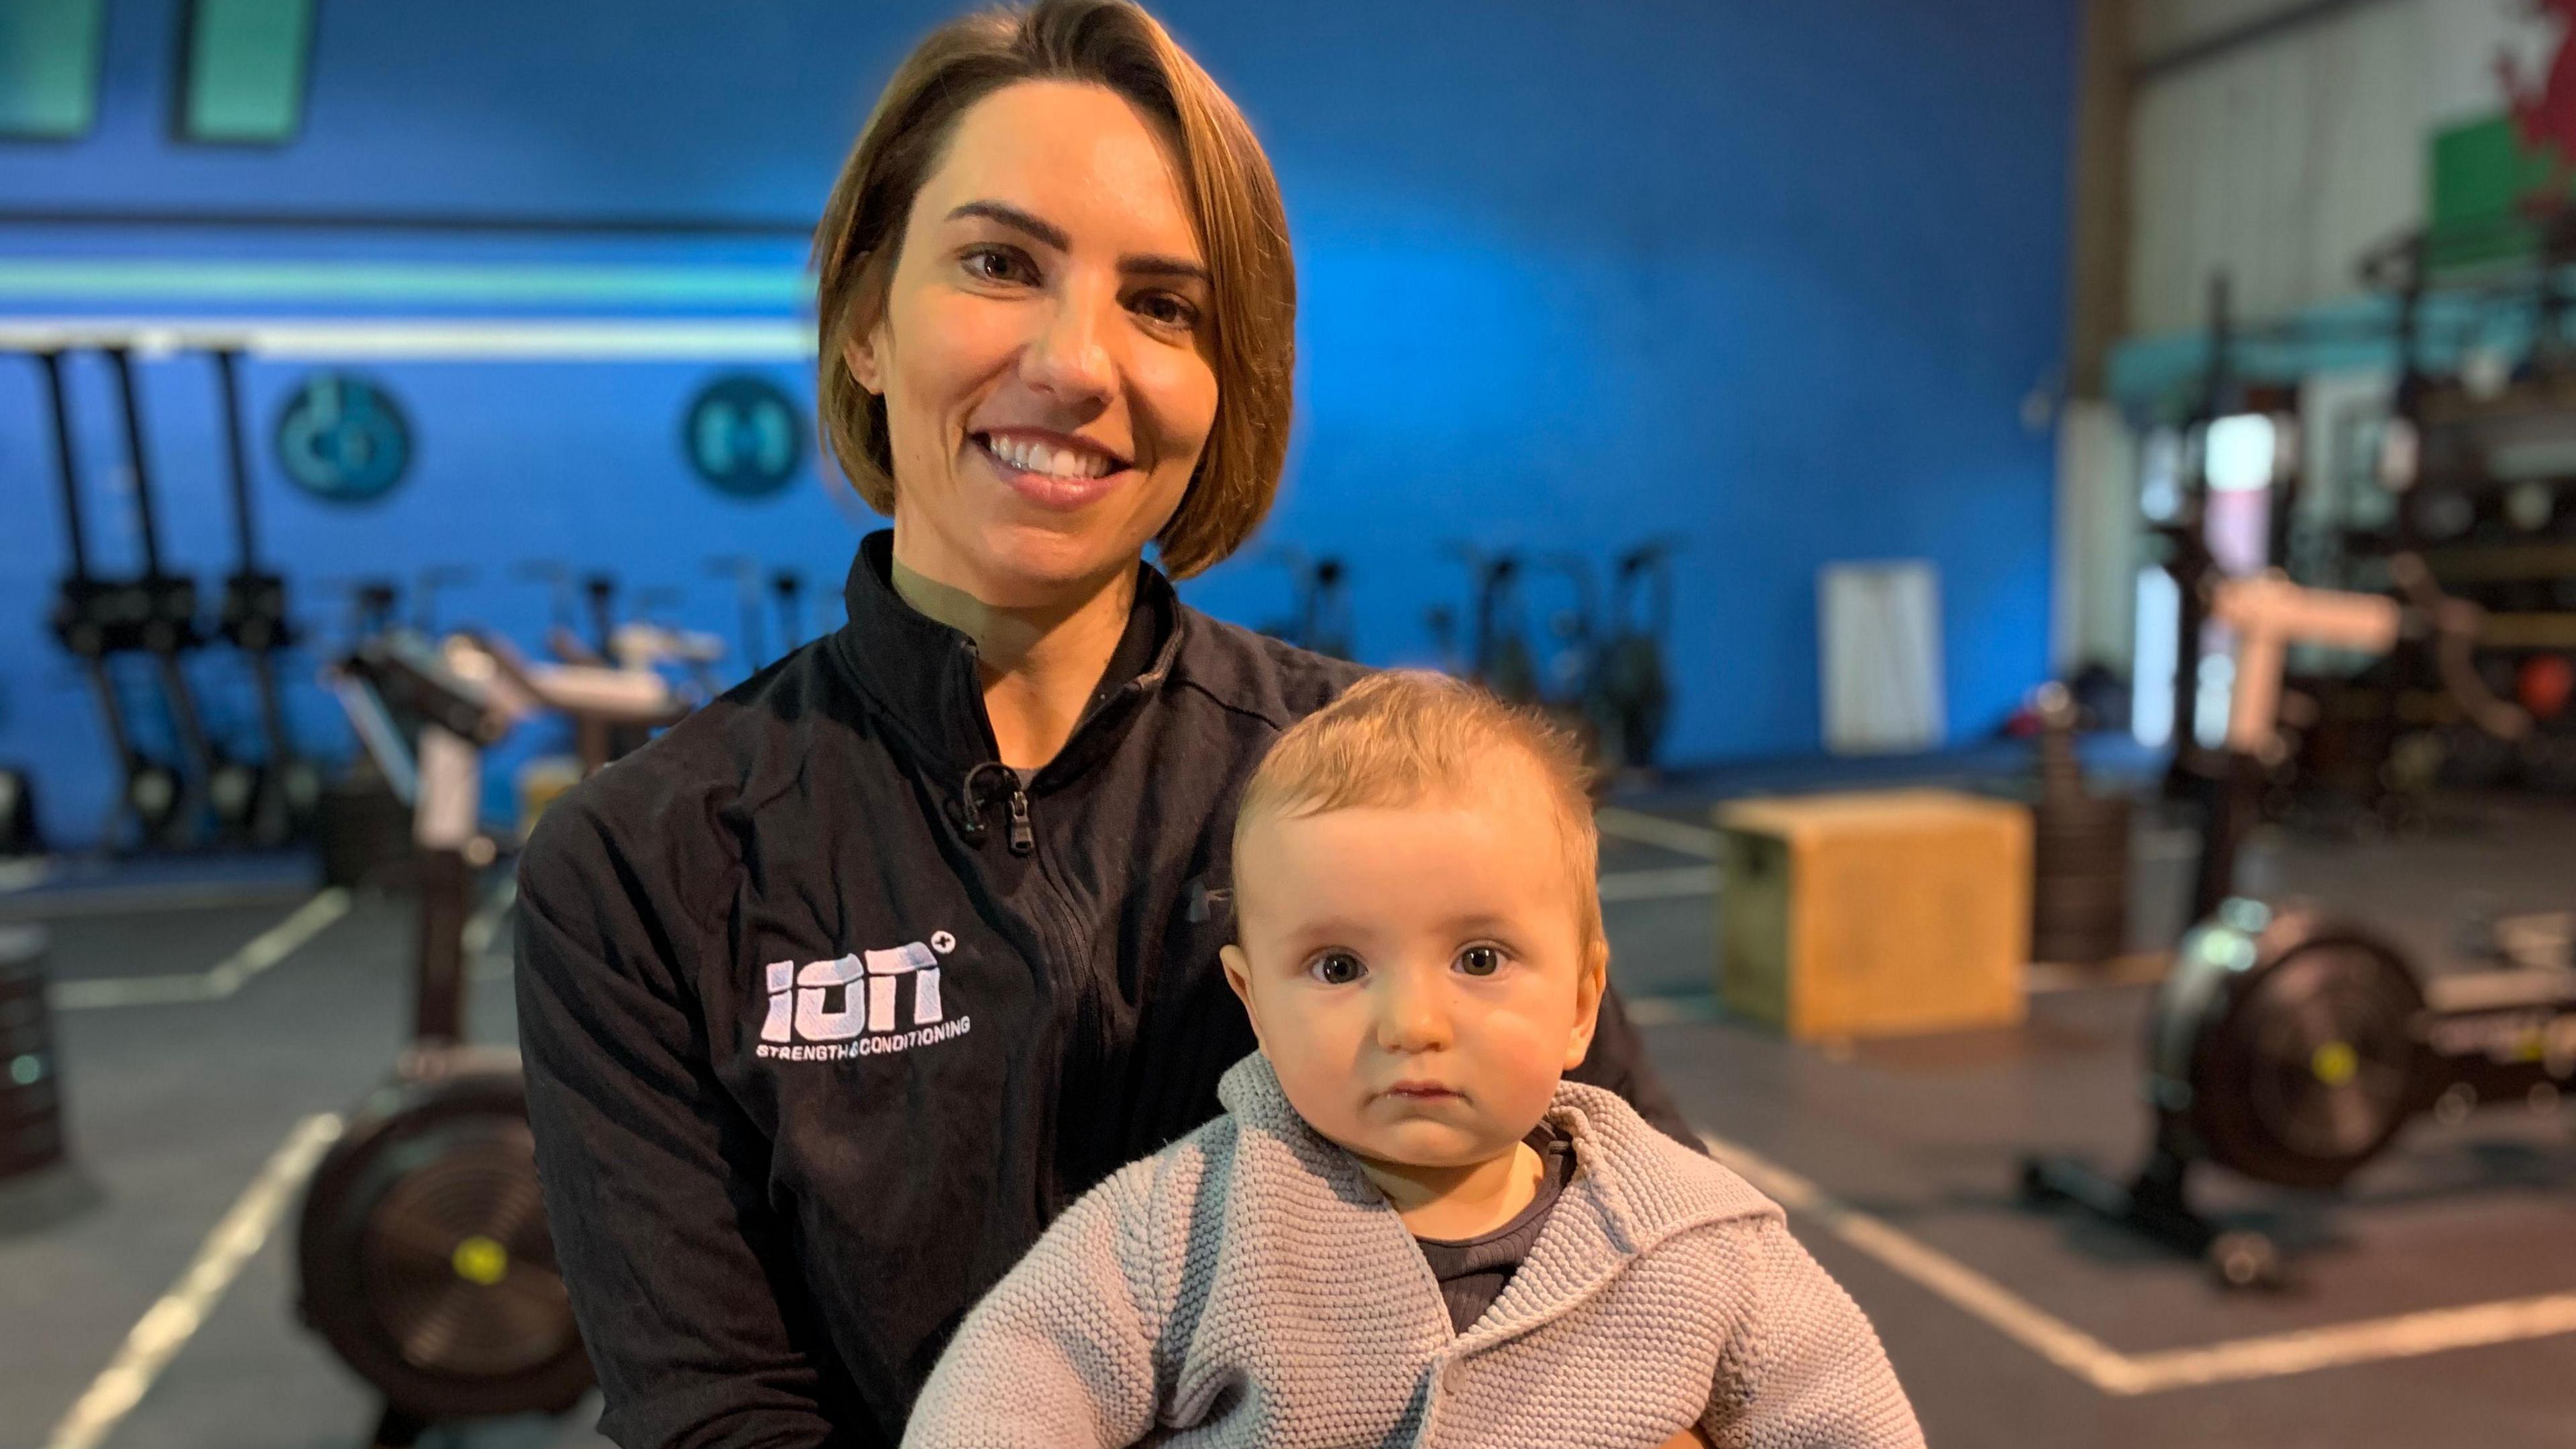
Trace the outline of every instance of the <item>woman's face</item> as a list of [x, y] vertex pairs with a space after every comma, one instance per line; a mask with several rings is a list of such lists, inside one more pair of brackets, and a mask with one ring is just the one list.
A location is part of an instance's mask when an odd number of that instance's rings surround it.
[[883, 313], [844, 353], [854, 379], [885, 399], [896, 496], [896, 548], [908, 569], [998, 607], [1045, 607], [1127, 568], [1176, 511], [1208, 438], [1218, 402], [1211, 343], [1213, 291], [1171, 153], [1153, 125], [1120, 95], [1092, 84], [1040, 81], [1011, 85], [969, 108], [911, 206]]

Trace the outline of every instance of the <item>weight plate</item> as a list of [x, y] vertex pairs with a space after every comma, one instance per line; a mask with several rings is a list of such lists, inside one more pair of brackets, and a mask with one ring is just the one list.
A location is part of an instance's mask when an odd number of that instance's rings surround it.
[[2033, 923], [2030, 949], [2033, 959], [2062, 961], [2098, 959], [2120, 953], [2127, 936], [2125, 916], [2106, 914], [2090, 919], [2070, 919]]
[[2118, 900], [2124, 898], [2128, 880], [2123, 874], [2088, 871], [2083, 873], [2038, 873], [2035, 878], [2039, 901]]
[[2067, 845], [2085, 849], [2104, 848], [2125, 849], [2129, 834], [2129, 821], [2124, 813], [2117, 816], [2072, 817], [2034, 811], [2034, 844], [2043, 848], [2053, 844]]
[[2096, 965], [2119, 957], [2125, 944], [2125, 931], [2108, 929], [2059, 937], [2034, 935], [2030, 954], [2034, 961], [2068, 965]]
[[2033, 923], [2030, 948], [2033, 960], [2090, 960], [2120, 954], [2128, 936], [2126, 916], [2106, 913], [2090, 919], [2062, 919]]
[[2033, 914], [2035, 919], [2083, 919], [2124, 910], [2128, 898], [2122, 882], [2110, 882], [2070, 889], [2060, 884], [2042, 882], [2042, 889], [2033, 896]]
[[2097, 923], [2117, 923], [2126, 916], [2125, 901], [2116, 897], [2080, 903], [2043, 903], [2034, 909], [2033, 920], [2040, 929], [2055, 927], [2087, 928]]
[[2053, 830], [2090, 833], [2118, 828], [2125, 830], [2132, 813], [2132, 802], [2125, 795], [2045, 795], [2033, 806], [2034, 826], [2043, 836]]

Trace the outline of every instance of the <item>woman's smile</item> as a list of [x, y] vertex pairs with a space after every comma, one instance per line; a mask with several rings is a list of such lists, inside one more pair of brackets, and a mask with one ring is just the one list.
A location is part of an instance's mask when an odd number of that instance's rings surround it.
[[1132, 461], [1089, 439], [1041, 429], [1008, 428], [969, 433], [971, 450], [1020, 498], [1043, 509], [1074, 511], [1091, 505], [1133, 479], [1135, 471]]

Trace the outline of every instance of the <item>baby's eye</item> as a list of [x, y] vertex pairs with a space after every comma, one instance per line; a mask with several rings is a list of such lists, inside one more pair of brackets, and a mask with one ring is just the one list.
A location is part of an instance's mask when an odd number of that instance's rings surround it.
[[1480, 977], [1490, 976], [1496, 973], [1504, 963], [1506, 958], [1500, 948], [1489, 945], [1475, 945], [1462, 950], [1455, 965], [1463, 974]]
[[1320, 956], [1309, 966], [1309, 973], [1322, 984], [1331, 985], [1349, 984], [1362, 978], [1366, 973], [1365, 965], [1355, 956], [1345, 951], [1333, 951]]

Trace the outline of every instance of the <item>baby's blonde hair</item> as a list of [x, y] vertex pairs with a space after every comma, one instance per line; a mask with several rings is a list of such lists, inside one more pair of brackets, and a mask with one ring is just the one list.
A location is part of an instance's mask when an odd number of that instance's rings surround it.
[[1234, 829], [1233, 848], [1237, 861], [1252, 826], [1263, 818], [1317, 814], [1346, 808], [1400, 806], [1468, 792], [1484, 779], [1497, 751], [1526, 759], [1554, 809], [1558, 839], [1586, 953], [1604, 940], [1596, 878], [1597, 838], [1589, 791], [1591, 776], [1571, 735], [1533, 712], [1508, 705], [1481, 689], [1446, 675], [1422, 671], [1388, 671], [1368, 676], [1325, 707], [1291, 727], [1276, 741], [1247, 784]]

